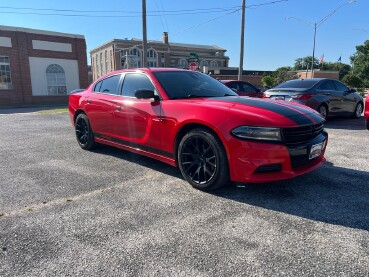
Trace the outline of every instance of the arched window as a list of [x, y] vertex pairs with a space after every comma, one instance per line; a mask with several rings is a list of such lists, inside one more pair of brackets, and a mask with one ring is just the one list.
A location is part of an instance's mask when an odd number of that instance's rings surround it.
[[200, 63], [200, 68], [205, 67], [203, 66], [208, 66], [208, 62], [206, 60], [202, 60]]
[[183, 68], [188, 67], [188, 64], [186, 59], [183, 58], [178, 61], [178, 65]]
[[129, 52], [129, 56], [128, 59], [129, 59], [128, 63], [130, 68], [133, 67], [134, 67], [138, 68], [142, 66], [141, 57], [141, 51], [136, 47], [132, 47]]
[[218, 67], [218, 65], [217, 61], [211, 61], [210, 63], [210, 67]]
[[148, 67], [157, 67], [157, 54], [156, 50], [155, 50], [152, 48], [148, 50], [147, 53], [148, 61], [147, 59], [148, 65]]
[[56, 64], [52, 64], [47, 67], [46, 72], [48, 91], [48, 95], [65, 95], [67, 94], [66, 81], [65, 73], [63, 69], [60, 65]]

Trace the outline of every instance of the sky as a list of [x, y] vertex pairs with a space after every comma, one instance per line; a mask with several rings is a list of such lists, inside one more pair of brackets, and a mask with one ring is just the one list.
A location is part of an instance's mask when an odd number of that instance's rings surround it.
[[[350, 63], [349, 57], [356, 52], [356, 45], [362, 45], [369, 37], [369, 0], [358, 0], [349, 4], [350, 0], [246, 0], [243, 69], [248, 70], [274, 70], [283, 66], [294, 66], [295, 59], [311, 55], [313, 51], [314, 31], [313, 25], [328, 16], [326, 20], [317, 28], [315, 54], [318, 59], [324, 55], [324, 62], [336, 62], [341, 55], [343, 63]], [[28, 28], [85, 35], [88, 51], [113, 39], [136, 38], [142, 39], [142, 0], [112, 0], [108, 1], [66, 0], [61, 1], [27, 0], [6, 1], [0, 0], [0, 25]], [[147, 40], [161, 40], [164, 31], [169, 33], [169, 42], [215, 45], [227, 49], [226, 55], [230, 57], [229, 66], [238, 67], [240, 58], [241, 8], [242, 0], [188, 0], [184, 1], [170, 0], [146, 0], [147, 20]]]

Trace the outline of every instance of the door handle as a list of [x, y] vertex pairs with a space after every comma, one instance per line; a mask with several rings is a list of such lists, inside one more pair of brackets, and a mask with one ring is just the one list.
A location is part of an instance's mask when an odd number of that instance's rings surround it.
[[87, 100], [87, 104], [91, 104], [91, 100]]
[[122, 109], [122, 107], [120, 106], [116, 106], [115, 111], [121, 111]]
[[328, 96], [332, 94], [329, 93], [324, 93], [324, 95]]

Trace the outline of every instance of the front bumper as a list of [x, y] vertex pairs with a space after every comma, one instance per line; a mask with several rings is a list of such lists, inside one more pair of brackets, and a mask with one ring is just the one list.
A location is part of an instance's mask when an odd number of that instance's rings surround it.
[[[313, 170], [318, 167], [321, 163], [325, 161], [324, 155], [328, 139], [328, 135], [325, 131], [313, 139], [305, 143], [288, 146], [283, 144], [277, 144], [265, 142], [260, 142], [241, 140], [232, 138], [228, 145], [229, 159], [230, 177], [232, 181], [239, 182], [261, 183], [266, 182], [288, 179], [304, 174]], [[320, 155], [309, 160], [311, 146], [323, 143], [323, 147]]]

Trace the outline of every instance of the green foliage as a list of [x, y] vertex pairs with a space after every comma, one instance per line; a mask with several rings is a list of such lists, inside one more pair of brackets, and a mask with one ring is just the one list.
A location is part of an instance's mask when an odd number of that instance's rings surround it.
[[319, 67], [321, 70], [330, 71], [339, 71], [339, 79], [342, 80], [342, 78], [350, 72], [351, 68], [351, 66], [350, 65], [338, 62], [333, 63], [331, 62], [325, 62], [321, 64], [320, 63]]
[[353, 74], [359, 77], [359, 78], [363, 80], [364, 84], [364, 86], [369, 87], [369, 40], [368, 40], [362, 45], [356, 46], [356, 51], [353, 56], [350, 57], [351, 62], [353, 67]]
[[261, 80], [261, 84], [265, 87], [273, 87], [275, 84], [275, 78], [271, 75], [265, 75], [263, 76], [262, 76]]
[[[312, 56], [306, 56], [304, 57], [303, 57], [295, 59], [295, 61], [294, 65], [293, 70], [302, 70], [311, 69]], [[314, 68], [318, 68], [319, 66], [319, 61], [318, 59], [314, 57]]]
[[348, 86], [356, 88], [360, 91], [363, 91], [364, 89], [364, 84], [363, 80], [356, 75], [355, 75], [351, 73], [346, 75], [345, 75], [342, 81], [348, 85]]
[[279, 68], [274, 72], [275, 84], [276, 85], [292, 79], [296, 79], [297, 78], [295, 72], [293, 72], [291, 67], [282, 67], [280, 68]]

